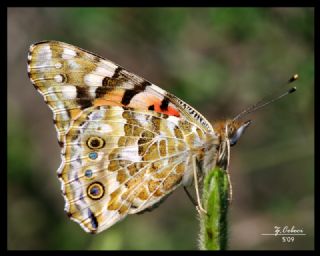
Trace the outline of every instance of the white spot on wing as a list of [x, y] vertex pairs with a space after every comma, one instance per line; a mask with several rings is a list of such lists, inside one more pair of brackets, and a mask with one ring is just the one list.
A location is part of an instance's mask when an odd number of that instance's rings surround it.
[[95, 74], [103, 76], [112, 77], [114, 73], [114, 69], [110, 67], [106, 68], [107, 67], [102, 67], [98, 66], [94, 72]]
[[[84, 76], [84, 81], [87, 86], [96, 87], [102, 86], [102, 82], [104, 78], [104, 76], [99, 75], [92, 73], [90, 73]], [[93, 93], [93, 91], [90, 92]]]
[[39, 50], [37, 55], [36, 56], [34, 64], [34, 68], [39, 68], [39, 71], [42, 72], [46, 72], [48, 68], [50, 68], [52, 64], [51, 65], [52, 57], [52, 53], [51, 49], [49, 45], [42, 45], [44, 46], [39, 46]]
[[80, 65], [76, 62], [74, 60], [70, 60], [69, 59], [68, 64], [70, 68], [71, 69], [75, 69], [73, 70], [78, 69], [80, 68]]
[[147, 116], [142, 114], [139, 114], [135, 115], [135, 117], [143, 127], [144, 127], [148, 126], [149, 122], [146, 118]]
[[109, 133], [113, 131], [111, 130], [113, 130], [111, 126], [107, 124], [102, 124], [99, 126], [101, 130], [100, 131], [105, 133]]
[[167, 122], [168, 121], [171, 123], [175, 124], [177, 127], [179, 123], [179, 118], [178, 118], [174, 116], [170, 116], [167, 118]]
[[42, 45], [44, 46], [39, 46], [39, 50], [38, 55], [47, 55], [51, 57], [52, 57], [52, 54], [51, 49], [49, 45]]
[[89, 94], [91, 98], [95, 98], [96, 96], [96, 87], [89, 87], [88, 91], [88, 95]]
[[177, 117], [173, 116], [169, 116], [167, 119], [168, 123], [167, 121], [167, 126], [171, 132], [173, 134], [174, 134], [174, 130], [177, 125], [178, 128], [179, 120]]
[[138, 147], [136, 146], [132, 147], [123, 148], [120, 154], [120, 158], [126, 160], [134, 162], [138, 162], [141, 161], [141, 156], [139, 156], [138, 149]]
[[110, 77], [110, 78], [114, 75], [115, 69], [118, 67], [114, 63], [103, 60], [101, 60], [98, 64], [97, 68], [90, 73], [84, 76], [84, 82], [89, 86], [93, 86], [97, 87], [102, 86], [102, 82], [105, 77]]
[[62, 58], [65, 59], [70, 59], [76, 56], [76, 52], [73, 50], [66, 48], [65, 48], [62, 54]]
[[76, 87], [71, 85], [66, 85], [61, 88], [63, 96], [67, 99], [75, 99], [77, 94]]
[[59, 74], [60, 75], [55, 75], [54, 80], [59, 83], [61, 83], [63, 80], [63, 76]]

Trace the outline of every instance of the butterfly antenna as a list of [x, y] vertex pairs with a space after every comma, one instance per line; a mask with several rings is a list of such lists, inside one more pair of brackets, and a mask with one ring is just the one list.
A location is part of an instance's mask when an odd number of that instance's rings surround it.
[[[250, 106], [239, 113], [233, 120], [234, 121], [243, 117], [244, 116], [248, 115], [248, 114], [258, 110], [274, 102], [279, 100], [284, 97], [296, 91], [297, 90], [296, 87], [291, 87], [290, 89], [281, 94], [277, 96], [275, 94], [278, 92], [274, 92], [269, 95], [265, 97], [261, 100], [255, 104]], [[288, 80], [286, 84], [289, 84], [297, 80], [298, 78], [298, 74], [295, 74]]]

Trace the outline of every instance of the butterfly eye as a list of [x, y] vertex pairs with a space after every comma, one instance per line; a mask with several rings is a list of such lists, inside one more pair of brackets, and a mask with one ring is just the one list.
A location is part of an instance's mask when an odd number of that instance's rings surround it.
[[92, 149], [99, 149], [103, 147], [105, 143], [105, 142], [102, 138], [94, 136], [92, 137], [90, 137], [87, 141], [87, 146]]
[[94, 200], [97, 200], [103, 197], [105, 191], [103, 186], [100, 182], [96, 182], [91, 184], [90, 184], [87, 189], [87, 193], [90, 198]]
[[248, 126], [249, 126], [251, 122], [250, 120], [248, 121], [243, 124], [236, 130], [234, 134], [230, 139], [230, 146], [234, 146], [237, 142]]

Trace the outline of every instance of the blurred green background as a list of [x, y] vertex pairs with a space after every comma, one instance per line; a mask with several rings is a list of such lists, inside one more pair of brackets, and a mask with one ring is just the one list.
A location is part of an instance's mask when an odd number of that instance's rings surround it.
[[[254, 103], [286, 81], [292, 74], [299, 73], [300, 79], [294, 84], [299, 88], [296, 93], [249, 116], [254, 122], [240, 141], [232, 150], [230, 172], [233, 185], [233, 199], [229, 216], [229, 249], [314, 249], [314, 8], [8, 8], [8, 182], [8, 249], [197, 249], [199, 226], [197, 212], [181, 188], [177, 189], [160, 207], [149, 213], [130, 216], [99, 235], [88, 235], [76, 223], [68, 219], [63, 210], [64, 204], [56, 171], [60, 163], [60, 154], [51, 112], [44, 102], [42, 96], [34, 89], [27, 76], [27, 52], [30, 44], [42, 40], [58, 40], [70, 43], [101, 55], [142, 76], [186, 101], [197, 109], [213, 122], [218, 119], [233, 117], [250, 104]], [[279, 237], [261, 236], [262, 233], [272, 233], [275, 225], [302, 228], [307, 235], [296, 237], [293, 243], [283, 243]]]

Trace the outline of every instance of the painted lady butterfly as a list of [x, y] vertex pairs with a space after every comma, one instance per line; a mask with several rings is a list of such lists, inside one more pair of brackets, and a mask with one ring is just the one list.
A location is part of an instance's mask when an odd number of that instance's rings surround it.
[[187, 186], [194, 181], [198, 200], [198, 205], [201, 209], [198, 187], [198, 181], [217, 164], [228, 166], [231, 146], [235, 144], [250, 122], [238, 121], [238, 118], [217, 122], [212, 126], [200, 113], [183, 101], [148, 81], [97, 55], [65, 43], [53, 41], [42, 41], [31, 46], [28, 57], [28, 73], [32, 82], [53, 112], [53, 119], [58, 135], [58, 141], [61, 148], [62, 163], [57, 171], [65, 201], [65, 210], [70, 218], [79, 223], [86, 232], [98, 233], [108, 228], [129, 214], [137, 213], [150, 208], [163, 199], [180, 185]]

